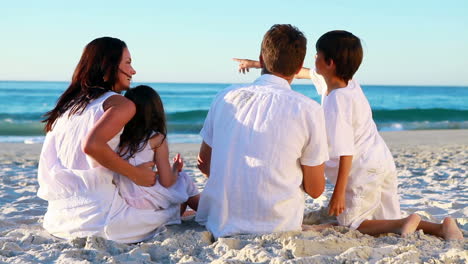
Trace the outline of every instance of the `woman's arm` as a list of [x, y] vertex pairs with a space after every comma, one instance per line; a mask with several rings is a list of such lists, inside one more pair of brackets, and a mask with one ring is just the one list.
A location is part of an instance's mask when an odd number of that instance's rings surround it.
[[122, 96], [115, 95], [110, 97], [105, 101], [104, 106], [105, 112], [92, 129], [83, 143], [82, 148], [83, 152], [91, 157], [103, 166], [115, 172], [127, 177], [137, 184], [143, 186], [151, 186], [155, 184], [156, 180], [156, 174], [152, 170], [153, 162], [142, 164], [137, 167], [133, 166], [123, 159], [115, 152], [110, 148], [107, 142], [120, 132], [127, 122], [132, 118], [135, 113], [135, 105], [129, 100]]

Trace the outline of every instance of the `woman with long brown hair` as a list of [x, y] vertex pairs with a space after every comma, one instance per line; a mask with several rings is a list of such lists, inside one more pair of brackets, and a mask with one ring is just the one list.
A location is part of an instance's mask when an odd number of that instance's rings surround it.
[[131, 55], [124, 42], [116, 38], [102, 37], [92, 41], [87, 45], [75, 70], [69, 87], [60, 97], [55, 108], [45, 114], [45, 129], [47, 133], [39, 161], [38, 176], [39, 185], [38, 196], [48, 201], [48, 210], [44, 217], [44, 228], [53, 235], [63, 238], [81, 237], [94, 235], [121, 242], [139, 242], [154, 235], [157, 229], [179, 214], [180, 208], [170, 208], [162, 211], [144, 210], [129, 207], [119, 195], [118, 190], [113, 183], [114, 172], [127, 177], [136, 184], [143, 186], [153, 186], [156, 181], [156, 173], [152, 171], [153, 162], [148, 162], [135, 167], [120, 157], [115, 151], [119, 142], [119, 138], [125, 125], [135, 115], [135, 104], [118, 93], [129, 88], [132, 77], [136, 72], [131, 65]]

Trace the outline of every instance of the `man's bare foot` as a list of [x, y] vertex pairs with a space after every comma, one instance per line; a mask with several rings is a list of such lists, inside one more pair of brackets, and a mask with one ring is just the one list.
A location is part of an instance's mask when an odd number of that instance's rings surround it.
[[331, 224], [327, 224], [311, 225], [307, 225], [303, 224], [302, 227], [302, 231], [308, 231], [312, 230], [315, 231], [321, 231], [327, 228], [333, 227], [333, 225]]
[[454, 219], [450, 217], [447, 217], [443, 220], [442, 225], [442, 235], [445, 240], [463, 240], [463, 235], [461, 231], [458, 227]]
[[182, 203], [180, 206], [180, 215], [183, 216], [186, 211], [187, 207], [187, 203], [185, 202], [186, 203]]
[[404, 219], [404, 222], [401, 228], [401, 232], [400, 232], [402, 237], [406, 237], [410, 234], [414, 233], [418, 226], [421, 220], [421, 218], [419, 215], [415, 214], [412, 214], [410, 215]]
[[182, 215], [183, 218], [188, 217], [196, 215], [196, 211], [190, 210], [185, 211]]

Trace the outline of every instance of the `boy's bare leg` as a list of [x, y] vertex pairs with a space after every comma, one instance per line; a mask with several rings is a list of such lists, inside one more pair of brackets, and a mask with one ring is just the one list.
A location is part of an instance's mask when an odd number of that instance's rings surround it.
[[454, 219], [450, 217], [446, 217], [443, 221], [442, 226], [444, 240], [463, 240], [463, 235], [461, 231], [457, 225]]
[[386, 233], [395, 233], [400, 234], [404, 237], [414, 232], [417, 228], [421, 220], [420, 216], [416, 214], [413, 214], [405, 218], [396, 220], [366, 220], [356, 229], [362, 233], [374, 236]]
[[446, 217], [441, 224], [434, 223], [425, 221], [420, 222], [417, 228], [419, 230], [423, 230], [424, 233], [440, 237], [446, 240], [463, 240], [463, 235], [456, 223], [455, 220], [450, 217]]

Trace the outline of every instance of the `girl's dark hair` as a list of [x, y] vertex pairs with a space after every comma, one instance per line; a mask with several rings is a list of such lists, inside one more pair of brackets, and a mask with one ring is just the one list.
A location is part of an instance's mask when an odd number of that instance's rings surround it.
[[[72, 80], [67, 90], [60, 96], [54, 109], [48, 112], [44, 115], [45, 119], [41, 122], [46, 123], [45, 130], [47, 132], [51, 131], [56, 120], [69, 110], [69, 116], [82, 112], [90, 102], [90, 101], [99, 97], [107, 91], [111, 91], [118, 78], [119, 65], [122, 57], [123, 51], [127, 46], [124, 42], [116, 38], [106, 37], [102, 37], [91, 41], [85, 48], [78, 64], [73, 74]], [[104, 81], [105, 76], [107, 80]]]
[[363, 51], [360, 39], [351, 33], [343, 30], [335, 30], [326, 33], [319, 38], [316, 43], [316, 50], [323, 53], [325, 61], [328, 63], [333, 60], [336, 66], [336, 76], [347, 82], [351, 79], [358, 69], [363, 59]]
[[161, 133], [165, 139], [167, 134], [165, 113], [162, 101], [158, 93], [150, 87], [145, 85], [141, 85], [130, 89], [125, 93], [125, 97], [133, 101], [136, 107], [136, 112], [134, 116], [125, 126], [123, 132], [120, 137], [120, 141], [118, 149], [118, 153], [123, 157], [131, 157], [136, 153], [144, 149], [154, 132]]

